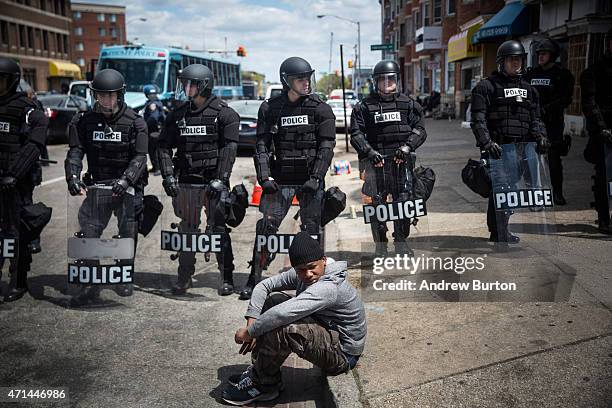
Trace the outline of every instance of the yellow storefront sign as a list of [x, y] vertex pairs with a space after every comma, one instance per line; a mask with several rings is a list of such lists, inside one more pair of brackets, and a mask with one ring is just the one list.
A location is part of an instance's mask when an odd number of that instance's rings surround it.
[[75, 79], [81, 79], [81, 71], [78, 65], [65, 61], [50, 60], [49, 63], [49, 77], [69, 77]]
[[478, 23], [459, 33], [454, 35], [449, 39], [448, 46], [448, 62], [458, 61], [463, 59], [477, 57], [481, 55], [480, 46], [471, 44], [472, 35], [482, 26], [482, 23]]

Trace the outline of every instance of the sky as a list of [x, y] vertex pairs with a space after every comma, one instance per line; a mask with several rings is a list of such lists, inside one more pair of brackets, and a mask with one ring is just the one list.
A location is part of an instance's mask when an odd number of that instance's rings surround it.
[[[243, 70], [253, 70], [265, 74], [267, 81], [278, 82], [278, 68], [284, 59], [291, 56], [299, 56], [308, 60], [319, 75], [329, 70], [330, 44], [330, 33], [333, 32], [332, 72], [340, 68], [339, 45], [344, 43], [345, 65], [347, 70], [347, 59], [354, 59], [354, 47], [357, 42], [357, 25], [330, 16], [318, 20], [317, 15], [326, 14], [347, 18], [361, 23], [361, 35], [362, 67], [372, 67], [380, 58], [382, 53], [370, 51], [370, 45], [381, 43], [380, 6], [377, 0], [244, 0], [147, 0], [143, 1], [127, 0], [84, 0], [91, 3], [126, 5], [127, 38], [148, 45], [166, 46], [171, 45], [188, 46], [193, 50], [209, 49], [224, 50], [227, 36], [227, 49], [235, 51], [240, 46], [244, 46], [248, 57], [241, 59]], [[140, 22], [137, 18], [146, 18], [147, 22]]]

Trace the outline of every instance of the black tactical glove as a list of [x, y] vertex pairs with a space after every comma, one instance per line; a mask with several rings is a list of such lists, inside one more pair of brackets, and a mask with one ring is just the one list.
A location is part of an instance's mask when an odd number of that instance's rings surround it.
[[169, 176], [168, 176], [162, 181], [162, 185], [167, 195], [171, 197], [177, 197], [179, 192], [179, 188], [178, 183], [175, 177], [171, 175]]
[[15, 177], [11, 176], [2, 176], [4, 177], [0, 177], [0, 191], [6, 192], [7, 191], [14, 189], [16, 186], [17, 180]]
[[262, 185], [263, 193], [266, 194], [273, 194], [277, 192], [279, 187], [278, 186], [278, 185], [274, 180], [270, 179], [266, 179], [266, 180], [262, 182], [261, 187]]
[[540, 136], [537, 141], [536, 152], [539, 154], [546, 154], [551, 145], [551, 144], [548, 139], [544, 136]]
[[314, 177], [311, 176], [311, 178], [303, 184], [302, 191], [306, 193], [310, 193], [313, 194], [318, 190], [320, 185], [320, 181], [318, 178]]
[[227, 188], [225, 183], [219, 179], [213, 179], [209, 184], [207, 189], [207, 193], [208, 193], [210, 197], [215, 197], [219, 195]]
[[502, 148], [496, 143], [492, 141], [491, 141], [484, 146], [485, 151], [489, 154], [489, 159], [497, 159], [495, 160], [501, 159], [502, 155]]
[[373, 165], [374, 164], [378, 164], [382, 162], [383, 162], [384, 158], [380, 153], [373, 149], [372, 149], [368, 152], [367, 157]]
[[121, 196], [126, 192], [129, 186], [129, 182], [125, 176], [120, 177], [122, 178], [117, 179], [114, 183], [112, 187], [112, 191], [114, 195]]
[[77, 177], [73, 177], [67, 182], [68, 186], [68, 190], [70, 194], [70, 195], [75, 196], [80, 195], [82, 189], [86, 189], [86, 187], [84, 183]]
[[399, 147], [395, 152], [395, 159], [400, 160], [404, 162], [406, 162], [410, 161], [410, 156], [411, 150], [410, 146], [406, 145]]
[[612, 130], [610, 129], [603, 129], [601, 132], [601, 137], [604, 142], [605, 143], [612, 144]]

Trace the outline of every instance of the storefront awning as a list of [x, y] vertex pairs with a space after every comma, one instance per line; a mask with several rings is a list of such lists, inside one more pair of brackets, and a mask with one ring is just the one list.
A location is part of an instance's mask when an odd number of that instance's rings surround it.
[[471, 40], [473, 44], [495, 39], [496, 37], [515, 36], [523, 35], [529, 33], [529, 9], [520, 1], [508, 3], [473, 35]]
[[80, 68], [76, 64], [65, 61], [50, 60], [49, 63], [49, 77], [68, 77], [76, 79], [81, 79], [81, 72]]
[[475, 32], [482, 26], [482, 21], [457, 34], [450, 37], [448, 44], [448, 62], [458, 61], [463, 59], [477, 57], [481, 55], [479, 48], [471, 43], [471, 39]]

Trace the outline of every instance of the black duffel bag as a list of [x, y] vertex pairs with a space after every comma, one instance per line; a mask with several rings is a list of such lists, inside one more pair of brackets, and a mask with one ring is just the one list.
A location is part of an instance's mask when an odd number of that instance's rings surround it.
[[431, 194], [432, 193], [436, 178], [434, 171], [430, 168], [420, 166], [414, 169], [414, 183], [413, 188], [415, 197], [427, 201]]
[[20, 239], [27, 241], [32, 241], [39, 237], [45, 227], [51, 219], [52, 212], [52, 208], [40, 202], [35, 204], [29, 205], [22, 207], [20, 214], [20, 225], [19, 227]]
[[240, 225], [244, 218], [248, 207], [248, 192], [243, 184], [235, 185], [229, 195], [229, 199], [227, 204], [228, 208], [226, 219], [226, 224], [229, 226], [234, 228]]
[[330, 222], [334, 219], [339, 216], [341, 212], [345, 209], [346, 205], [346, 194], [339, 189], [340, 188], [334, 186], [329, 188], [324, 194], [323, 201], [323, 207], [321, 217], [321, 226], [323, 226]]
[[473, 191], [483, 197], [488, 198], [491, 192], [491, 181], [489, 169], [485, 164], [480, 161], [469, 159], [465, 167], [463, 168], [461, 173], [464, 184]]

